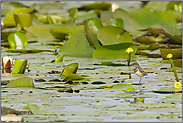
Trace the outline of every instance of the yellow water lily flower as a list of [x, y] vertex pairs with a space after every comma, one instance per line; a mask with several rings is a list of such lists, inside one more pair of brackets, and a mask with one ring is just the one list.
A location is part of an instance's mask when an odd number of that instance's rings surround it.
[[170, 52], [167, 56], [167, 58], [172, 58], [173, 56]]
[[129, 53], [128, 54], [134, 51], [130, 46], [125, 52]]
[[175, 82], [174, 84], [174, 88], [179, 89], [181, 88], [181, 82]]
[[96, 106], [100, 106], [100, 104], [96, 104]]

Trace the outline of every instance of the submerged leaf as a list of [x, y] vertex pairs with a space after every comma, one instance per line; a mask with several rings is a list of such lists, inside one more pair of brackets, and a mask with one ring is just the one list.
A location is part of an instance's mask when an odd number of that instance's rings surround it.
[[85, 78], [81, 76], [76, 74], [70, 74], [66, 76], [63, 80], [63, 81], [72, 80], [81, 80]]

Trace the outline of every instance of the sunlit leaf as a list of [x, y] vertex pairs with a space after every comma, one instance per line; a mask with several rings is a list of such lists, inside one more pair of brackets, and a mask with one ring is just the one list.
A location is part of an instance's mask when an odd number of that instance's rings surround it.
[[27, 64], [27, 60], [25, 59], [17, 59], [15, 62], [12, 72], [12, 74], [24, 74]]
[[22, 77], [24, 78], [20, 78], [15, 80], [11, 80], [7, 85], [7, 86], [20, 87], [32, 87], [33, 89], [34, 86], [33, 79], [26, 77]]
[[24, 47], [28, 44], [26, 36], [22, 33], [18, 32], [14, 33], [11, 33], [8, 37], [8, 41], [11, 49], [12, 48], [19, 48], [17, 49], [26, 48]]

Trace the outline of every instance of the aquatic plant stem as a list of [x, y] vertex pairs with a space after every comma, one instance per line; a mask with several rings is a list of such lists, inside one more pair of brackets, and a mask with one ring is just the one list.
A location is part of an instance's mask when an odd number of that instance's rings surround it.
[[128, 62], [128, 66], [130, 66], [131, 55], [131, 51], [129, 54]]
[[179, 82], [179, 81], [175, 67], [172, 59], [170, 57], [169, 60], [172, 66], [174, 74], [175, 77], [177, 82]]

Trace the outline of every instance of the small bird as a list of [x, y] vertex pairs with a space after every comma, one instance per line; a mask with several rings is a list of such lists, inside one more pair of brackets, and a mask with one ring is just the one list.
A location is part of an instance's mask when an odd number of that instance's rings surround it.
[[143, 71], [141, 67], [140, 67], [138, 63], [134, 62], [136, 63], [133, 63], [133, 67], [134, 65], [133, 69], [135, 74], [140, 77], [139, 86], [142, 79], [142, 77], [147, 75], [147, 73]]

